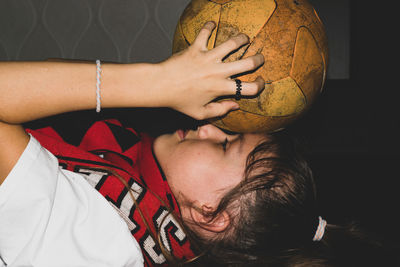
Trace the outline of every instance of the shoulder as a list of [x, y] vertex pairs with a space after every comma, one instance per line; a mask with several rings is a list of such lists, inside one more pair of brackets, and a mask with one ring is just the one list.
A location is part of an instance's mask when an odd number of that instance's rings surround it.
[[[57, 160], [52, 154], [42, 147], [36, 139], [32, 137], [26, 149], [10, 174], [9, 180], [0, 187], [0, 213], [3, 220], [0, 220], [0, 253], [7, 264], [23, 265], [27, 262], [35, 261], [44, 265], [51, 265], [57, 262], [63, 262], [69, 266], [104, 266], [98, 262], [110, 266], [142, 266], [142, 257], [140, 249], [137, 243], [132, 237], [125, 223], [103, 197], [87, 183], [81, 175], [60, 169]], [[8, 229], [3, 233], [1, 229]]]

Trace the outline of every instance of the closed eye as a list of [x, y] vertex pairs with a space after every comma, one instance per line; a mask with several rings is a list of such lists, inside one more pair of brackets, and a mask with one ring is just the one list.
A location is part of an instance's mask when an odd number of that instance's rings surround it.
[[223, 143], [221, 143], [223, 149], [226, 153], [226, 150], [228, 142], [228, 138], [226, 138]]

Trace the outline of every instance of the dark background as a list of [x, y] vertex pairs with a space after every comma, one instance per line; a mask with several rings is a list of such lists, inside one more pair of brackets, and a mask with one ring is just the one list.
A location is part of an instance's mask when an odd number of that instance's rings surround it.
[[[390, 12], [395, 9], [387, 3], [349, 0], [312, 0], [326, 26], [331, 50], [331, 63], [325, 89], [310, 111], [301, 119], [289, 128], [300, 135], [309, 146], [308, 156], [316, 176], [320, 202], [321, 215], [331, 223], [342, 223], [352, 219], [359, 220], [360, 224], [373, 232], [378, 233], [395, 246], [400, 235], [398, 212], [399, 192], [397, 185], [400, 177], [398, 170], [400, 163], [399, 141], [400, 125], [397, 95], [398, 87], [397, 58], [397, 17]], [[157, 62], [165, 59], [170, 55], [172, 38], [176, 22], [189, 0], [0, 0], [0, 60], [41, 60], [49, 58], [83, 59], [122, 62]], [[170, 110], [107, 110], [98, 115], [91, 111], [78, 112], [34, 122], [28, 125], [34, 127], [51, 124], [69, 131], [73, 140], [88, 121], [113, 116], [117, 116], [129, 123], [136, 123], [138, 127], [153, 134], [176, 127], [181, 123], [190, 121], [185, 117]], [[156, 120], [152, 125], [149, 120]]]

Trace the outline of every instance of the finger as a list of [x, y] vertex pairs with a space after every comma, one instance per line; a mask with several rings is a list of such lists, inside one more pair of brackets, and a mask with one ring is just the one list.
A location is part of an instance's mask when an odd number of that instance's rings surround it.
[[246, 72], [251, 71], [261, 66], [264, 62], [264, 56], [261, 54], [256, 54], [256, 55], [245, 58], [234, 62], [224, 63], [223, 66], [224, 75], [228, 76], [232, 76], [238, 74]]
[[220, 102], [212, 102], [206, 105], [205, 108], [202, 119], [219, 117], [224, 115], [230, 111], [239, 109], [239, 107], [238, 103], [231, 101], [224, 101]]
[[207, 21], [199, 32], [195, 40], [192, 45], [193, 46], [200, 48], [202, 50], [207, 50], [207, 44], [212, 32], [216, 26], [216, 24], [212, 21]]
[[[240, 94], [243, 96], [254, 96], [260, 93], [265, 87], [265, 82], [263, 78], [259, 76], [252, 82], [241, 82], [241, 87]], [[232, 95], [236, 95], [236, 94], [238, 87], [237, 83], [235, 81], [231, 80], [232, 81], [228, 81], [229, 85], [229, 90], [226, 94]]]
[[214, 56], [221, 59], [233, 51], [237, 50], [238, 49], [249, 42], [249, 38], [247, 35], [243, 34], [239, 34], [239, 35], [232, 37], [226, 41], [214, 48], [214, 49], [209, 52], [213, 54], [213, 56]]

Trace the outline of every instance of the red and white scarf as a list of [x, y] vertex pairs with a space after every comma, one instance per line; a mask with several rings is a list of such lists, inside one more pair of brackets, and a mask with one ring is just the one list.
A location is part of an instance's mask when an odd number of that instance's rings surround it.
[[[156, 240], [159, 235], [165, 249], [169, 250], [176, 258], [186, 260], [194, 257], [187, 236], [170, 211], [176, 216], [180, 216], [179, 208], [166, 180], [161, 173], [152, 151], [153, 140], [150, 136], [142, 134], [140, 135], [131, 128], [124, 128], [119, 121], [114, 120], [97, 121], [87, 130], [78, 146], [68, 145], [54, 128], [48, 127], [36, 130], [28, 130], [41, 144], [58, 158], [61, 167], [71, 171], [83, 174], [89, 183], [104, 196], [126, 222], [132, 234], [140, 245], [145, 259], [145, 266], [151, 266], [168, 265], [166, 260]], [[143, 220], [138, 208], [125, 187], [113, 173], [114, 172], [121, 176], [133, 190], [133, 194], [145, 220]]]

